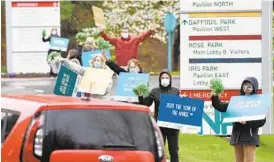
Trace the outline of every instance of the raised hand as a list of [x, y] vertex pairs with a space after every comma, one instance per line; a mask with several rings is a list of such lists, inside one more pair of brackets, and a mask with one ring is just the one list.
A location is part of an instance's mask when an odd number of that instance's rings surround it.
[[133, 89], [133, 93], [134, 92], [136, 96], [140, 96], [147, 97], [149, 94], [149, 89], [147, 85], [145, 84], [141, 84], [139, 85], [135, 88]]
[[222, 80], [218, 79], [213, 79], [210, 81], [210, 85], [209, 87], [211, 90], [211, 94], [215, 96], [220, 95], [224, 90], [224, 86], [222, 82]]
[[158, 28], [157, 25], [158, 24], [151, 24], [150, 26], [150, 30], [154, 31]]
[[44, 38], [46, 35], [46, 31], [44, 29], [42, 32], [42, 37]]
[[109, 60], [106, 55], [106, 52], [104, 50], [102, 53], [103, 58], [107, 61]]
[[105, 30], [105, 27], [101, 25], [98, 26], [99, 32], [101, 32]]

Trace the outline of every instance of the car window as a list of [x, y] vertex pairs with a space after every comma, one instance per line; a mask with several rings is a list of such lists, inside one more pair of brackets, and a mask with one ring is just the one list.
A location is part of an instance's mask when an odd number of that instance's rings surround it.
[[1, 109], [1, 143], [3, 143], [9, 134], [16, 123], [20, 115], [19, 116], [19, 112], [12, 111], [3, 109]]
[[[133, 146], [135, 150], [149, 151], [153, 153], [156, 151], [156, 143], [153, 128], [149, 114], [144, 112], [117, 110], [98, 109], [92, 110], [83, 109], [81, 110], [51, 110], [46, 113], [46, 127], [44, 143], [44, 148], [50, 148], [55, 150], [72, 149], [95, 149], [99, 146], [116, 146], [121, 149]], [[54, 150], [45, 150], [45, 152], [49, 153]], [[43, 155], [47, 156], [46, 153]]]

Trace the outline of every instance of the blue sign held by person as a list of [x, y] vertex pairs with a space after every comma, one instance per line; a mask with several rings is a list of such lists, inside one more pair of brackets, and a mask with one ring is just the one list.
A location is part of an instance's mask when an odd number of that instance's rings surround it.
[[50, 49], [57, 50], [65, 51], [66, 52], [68, 47], [69, 41], [69, 39], [58, 37], [51, 37], [50, 44]]
[[106, 52], [106, 57], [109, 58], [111, 57], [109, 48], [108, 50], [91, 50], [93, 51], [83, 52], [82, 54], [82, 58], [81, 58], [83, 66], [86, 67], [90, 67], [90, 61], [94, 55], [98, 54], [102, 54], [103, 52], [104, 51]]
[[159, 110], [158, 119], [157, 123], [160, 127], [164, 127], [169, 128], [182, 130], [184, 132], [193, 133], [197, 133], [201, 130], [202, 122], [202, 117], [204, 105], [204, 101], [200, 99], [196, 99], [184, 97], [182, 98], [178, 96], [174, 95], [163, 94], [165, 95], [161, 95], [161, 100]]
[[66, 67], [62, 65], [59, 72], [54, 89], [54, 94], [64, 96], [75, 96], [76, 98], [78, 85], [79, 84], [81, 80], [81, 76], [72, 71]]
[[224, 123], [231, 122], [248, 121], [255, 120], [261, 120], [265, 118], [271, 105], [272, 99], [272, 94], [256, 94], [258, 95], [242, 96], [233, 96], [230, 100], [227, 110], [223, 115], [224, 119], [223, 121]]
[[127, 73], [123, 72], [119, 74], [118, 83], [117, 87], [116, 88], [114, 99], [119, 101], [138, 102], [138, 97], [134, 94], [133, 89], [140, 85], [141, 84], [148, 84], [149, 80], [149, 74], [147, 73], [140, 73], [142, 74], [136, 73]]

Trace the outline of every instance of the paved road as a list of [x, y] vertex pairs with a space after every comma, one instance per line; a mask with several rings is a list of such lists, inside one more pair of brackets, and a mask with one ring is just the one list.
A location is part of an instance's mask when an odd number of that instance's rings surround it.
[[[1, 83], [1, 94], [53, 94], [53, 90], [55, 85], [56, 80], [54, 79], [48, 78], [44, 78], [42, 79], [27, 80], [23, 79], [16, 79], [2, 80]], [[158, 77], [156, 76], [151, 76], [150, 81], [150, 88], [152, 88], [158, 86]], [[174, 77], [173, 80], [173, 86], [179, 88], [180, 83], [179, 80], [180, 80], [179, 77]], [[113, 95], [117, 84], [117, 80], [115, 78], [114, 81], [110, 95]]]
[[[54, 87], [56, 79], [44, 78], [42, 79], [31, 79], [33, 80], [17, 79], [1, 80], [1, 94], [52, 94]], [[152, 88], [158, 86], [158, 77], [156, 76], [151, 76], [150, 81], [150, 88]], [[173, 80], [173, 86], [180, 88], [180, 78], [178, 77], [174, 77]], [[111, 91], [111, 95], [113, 95], [117, 84], [117, 80], [115, 79], [114, 78], [114, 83]], [[274, 83], [273, 81], [273, 85], [274, 87]]]

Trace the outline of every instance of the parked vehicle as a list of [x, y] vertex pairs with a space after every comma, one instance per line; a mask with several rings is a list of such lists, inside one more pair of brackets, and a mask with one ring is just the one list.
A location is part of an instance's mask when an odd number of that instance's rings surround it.
[[2, 95], [1, 104], [1, 141], [2, 145], [1, 154], [2, 152], [1, 161], [6, 162], [130, 162], [162, 162], [166, 161], [162, 136], [156, 123], [150, 114], [148, 107], [125, 103], [111, 101], [92, 99], [89, 101], [82, 100], [78, 98], [50, 95]]

